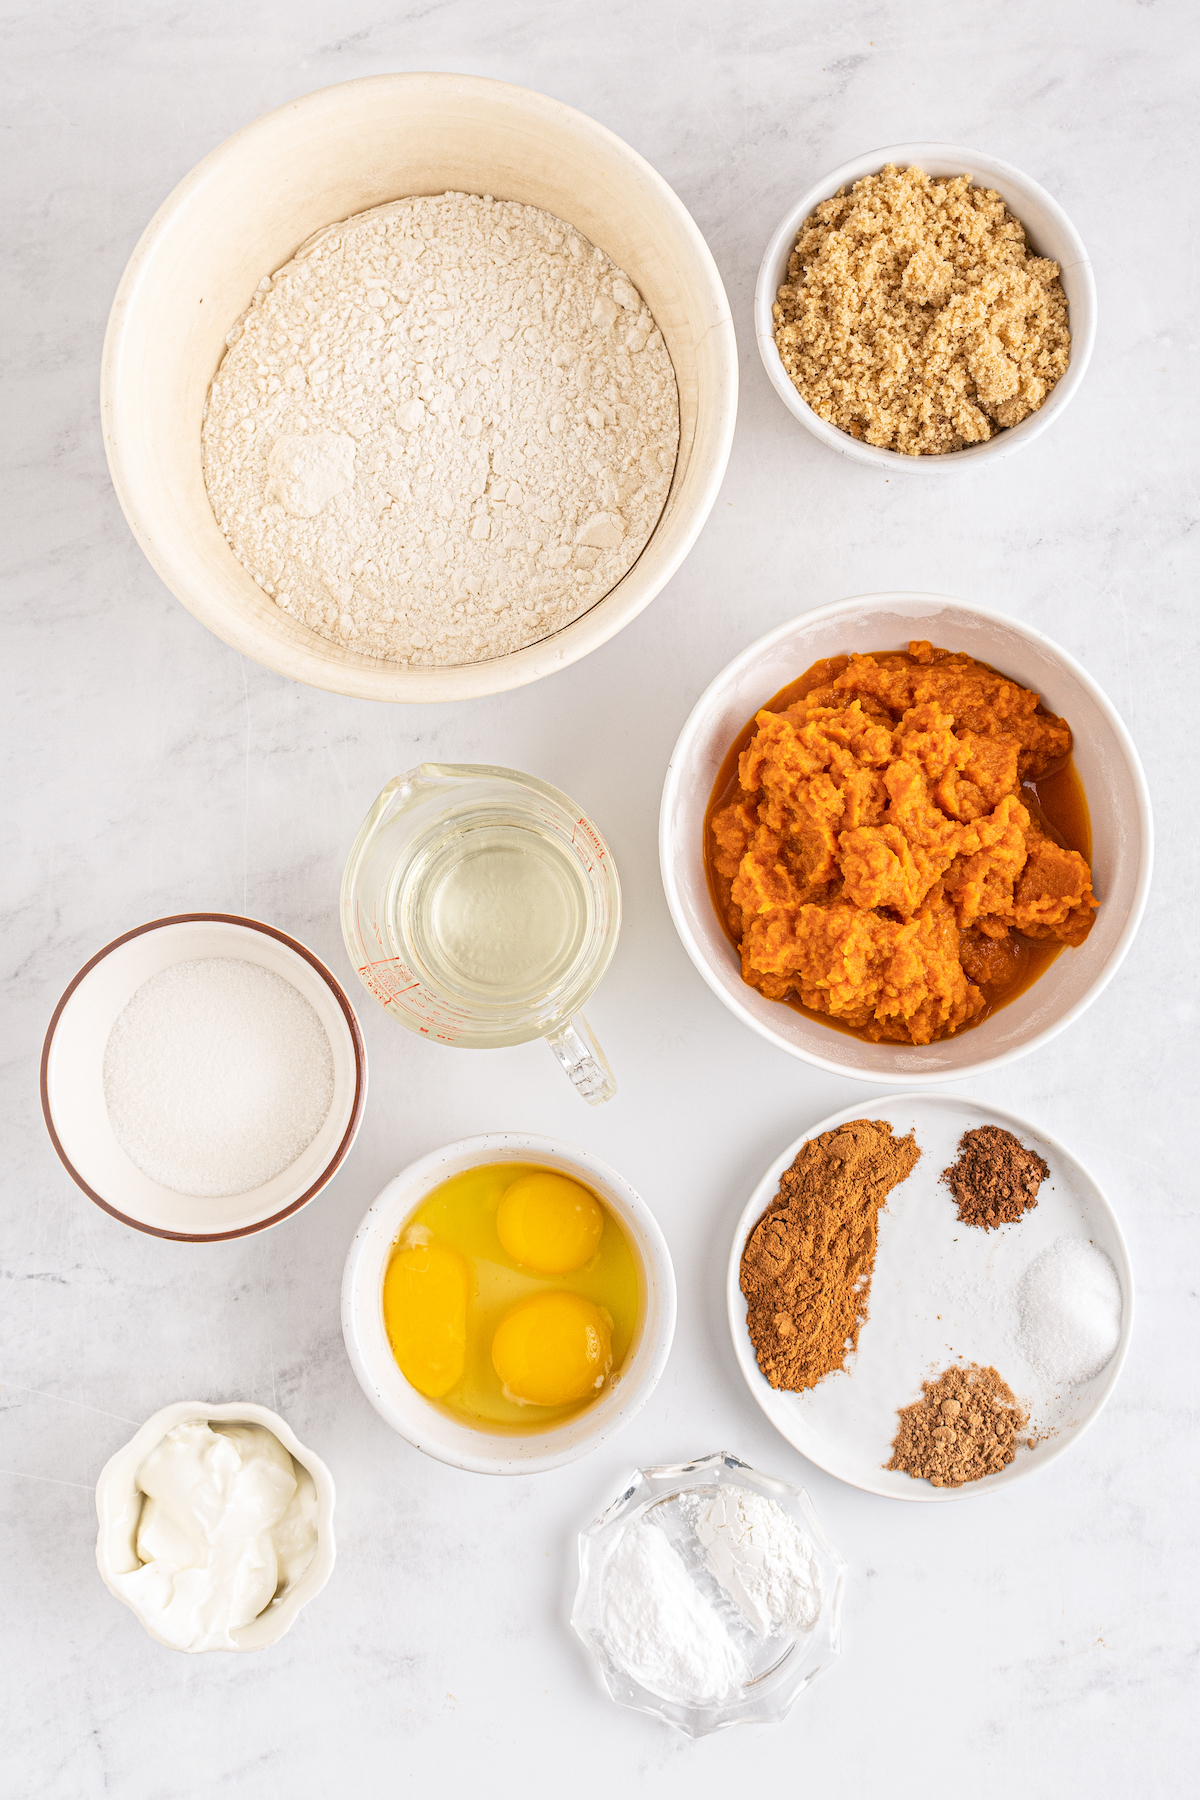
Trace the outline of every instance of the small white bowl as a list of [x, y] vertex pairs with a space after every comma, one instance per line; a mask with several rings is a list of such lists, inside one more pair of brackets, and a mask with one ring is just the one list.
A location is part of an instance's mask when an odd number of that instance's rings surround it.
[[[771, 1043], [824, 1070], [875, 1083], [929, 1086], [965, 1079], [1038, 1049], [1081, 1015], [1103, 990], [1127, 953], [1145, 908], [1152, 870], [1153, 838], [1149, 793], [1135, 747], [1112, 703], [1070, 655], [1034, 629], [1001, 614], [935, 594], [888, 593], [850, 598], [806, 613], [759, 639], [724, 668], [695, 705], [672, 752], [660, 812], [660, 867], [669, 908], [684, 946], [705, 981], [732, 1012]], [[974, 1028], [926, 1046], [866, 1042], [765, 997], [742, 981], [738, 956], [722, 929], [708, 890], [703, 858], [703, 825], [711, 790], [731, 743], [760, 707], [819, 659], [845, 653], [902, 648], [914, 637], [972, 655], [1039, 693], [1048, 709], [1066, 718], [1074, 734], [1073, 757], [1091, 813], [1093, 885], [1101, 906], [1085, 944], [1062, 952], [1024, 993]]]
[[[645, 1202], [613, 1169], [591, 1153], [545, 1137], [506, 1133], [483, 1135], [448, 1145], [413, 1163], [386, 1186], [366, 1214], [351, 1245], [342, 1283], [342, 1327], [350, 1362], [367, 1398], [389, 1425], [419, 1449], [441, 1461], [469, 1471], [502, 1475], [539, 1473], [578, 1460], [606, 1441], [635, 1415], [657, 1384], [669, 1356], [676, 1321], [676, 1285], [665, 1237]], [[539, 1164], [562, 1170], [595, 1190], [623, 1228], [637, 1257], [641, 1299], [638, 1323], [622, 1369], [599, 1401], [563, 1423], [540, 1433], [492, 1433], [460, 1423], [410, 1386], [397, 1365], [385, 1329], [382, 1306], [383, 1281], [392, 1248], [406, 1220], [431, 1190], [458, 1172], [499, 1161]]]
[[[137, 1470], [144, 1459], [174, 1427], [196, 1420], [259, 1424], [270, 1430], [312, 1477], [317, 1497], [317, 1543], [313, 1559], [299, 1580], [274, 1599], [252, 1622], [234, 1632], [236, 1653], [259, 1650], [276, 1643], [291, 1627], [301, 1609], [323, 1589], [332, 1571], [336, 1552], [333, 1525], [335, 1486], [325, 1463], [299, 1442], [285, 1421], [270, 1409], [250, 1403], [209, 1404], [189, 1401], [170, 1404], [151, 1417], [128, 1443], [108, 1460], [96, 1483], [96, 1502], [99, 1525], [96, 1556], [99, 1572], [109, 1590], [125, 1605], [131, 1604], [113, 1580], [140, 1567], [134, 1543], [144, 1497], [136, 1484]], [[178, 1649], [158, 1635], [130, 1605], [149, 1635], [166, 1648]]]
[[[133, 252], [114, 300], [104, 343], [101, 386], [103, 437], [116, 494], [139, 545], [174, 596], [225, 643], [285, 676], [349, 696], [408, 702], [455, 700], [512, 689], [568, 666], [615, 635], [655, 597], [689, 553], [714, 503], [728, 461], [736, 415], [738, 359], [731, 313], [716, 264], [696, 224], [671, 188], [638, 154], [604, 127], [555, 99], [504, 83], [463, 74], [411, 72], [361, 78], [311, 93], [268, 113], [217, 147], [168, 195]], [[317, 229], [391, 200], [449, 190], [492, 195], [545, 209], [570, 223], [608, 254], [641, 290], [662, 332], [675, 370], [680, 404], [680, 443], [672, 486], [657, 526], [637, 562], [609, 594], [564, 630], [507, 656], [456, 667], [403, 667], [327, 641], [274, 605], [238, 562], [214, 520], [203, 479], [200, 436], [204, 403], [230, 331], [266, 274], [281, 267]]]
[[[264, 1230], [299, 1210], [326, 1185], [350, 1151], [364, 1112], [367, 1084], [366, 1056], [356, 1017], [343, 989], [323, 963], [300, 942], [261, 922], [219, 913], [193, 913], [153, 921], [119, 937], [95, 955], [72, 980], [55, 1009], [46, 1034], [41, 1063], [41, 1094], [44, 1119], [53, 1144], [68, 1173], [90, 1198], [121, 1222], [153, 1235], [190, 1242], [220, 1241]], [[327, 1033], [333, 1057], [334, 1093], [328, 1116], [313, 1141], [291, 1166], [262, 1186], [239, 1195], [217, 1198], [182, 1195], [162, 1186], [137, 1168], [115, 1137], [103, 1095], [103, 1061], [112, 1025], [135, 992], [150, 977], [180, 962], [209, 957], [237, 958], [272, 970], [293, 985], [312, 1005]]]
[[[784, 216], [769, 243], [758, 274], [755, 299], [755, 330], [761, 357], [769, 378], [788, 410], [824, 444], [844, 455], [888, 472], [900, 467], [925, 475], [970, 467], [976, 460], [1007, 455], [1031, 442], [1059, 417], [1083, 380], [1096, 337], [1097, 302], [1093, 271], [1081, 238], [1060, 206], [1040, 185], [1008, 163], [970, 148], [935, 143], [906, 143], [871, 151], [843, 165], [812, 186]], [[1027, 242], [1035, 254], [1058, 262], [1068, 303], [1071, 338], [1069, 367], [1040, 409], [1016, 426], [1003, 430], [985, 442], [946, 454], [914, 456], [864, 443], [819, 417], [800, 395], [784, 367], [775, 343], [773, 309], [800, 226], [820, 203], [890, 163], [902, 168], [917, 165], [933, 178], [968, 173], [974, 185], [995, 190], [1026, 231]]]

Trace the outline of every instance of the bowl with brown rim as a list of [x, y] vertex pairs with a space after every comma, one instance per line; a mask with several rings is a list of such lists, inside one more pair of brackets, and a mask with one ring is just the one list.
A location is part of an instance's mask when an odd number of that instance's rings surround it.
[[[41, 1059], [41, 1098], [44, 1117], [54, 1148], [74, 1181], [97, 1205], [125, 1224], [153, 1235], [190, 1242], [220, 1241], [262, 1231], [299, 1211], [325, 1187], [349, 1153], [363, 1116], [367, 1086], [366, 1055], [355, 1014], [343, 989], [325, 965], [303, 943], [260, 921], [218, 913], [189, 913], [152, 921], [123, 934], [94, 955], [71, 981], [51, 1016]], [[115, 1021], [139, 987], [153, 976], [178, 963], [209, 957], [239, 959], [271, 970], [295, 987], [315, 1010], [329, 1040], [333, 1063], [333, 1099], [323, 1125], [296, 1161], [265, 1184], [226, 1198], [180, 1194], [151, 1179], [126, 1155], [113, 1130], [104, 1098], [103, 1069], [105, 1050]]]
[[[866, 1081], [924, 1086], [967, 1078], [1038, 1049], [1080, 1016], [1114, 976], [1136, 933], [1147, 899], [1153, 859], [1152, 817], [1145, 777], [1128, 731], [1108, 698], [1069, 653], [1019, 620], [956, 599], [921, 593], [885, 593], [845, 599], [794, 618], [751, 645], [722, 670], [696, 704], [679, 737], [668, 768], [660, 813], [660, 868], [670, 912], [684, 946], [708, 986], [735, 1015], [772, 1044], [822, 1069]], [[1062, 950], [1016, 998], [990, 1012], [981, 1023], [928, 1045], [871, 1042], [797, 1007], [769, 999], [742, 981], [739, 958], [710, 896], [703, 852], [704, 823], [713, 788], [731, 745], [758, 710], [820, 659], [851, 653], [903, 649], [912, 639], [927, 639], [947, 650], [964, 652], [1038, 693], [1047, 709], [1064, 717], [1073, 730], [1073, 762], [1090, 811], [1090, 861], [1099, 908], [1090, 934], [1080, 948]]]

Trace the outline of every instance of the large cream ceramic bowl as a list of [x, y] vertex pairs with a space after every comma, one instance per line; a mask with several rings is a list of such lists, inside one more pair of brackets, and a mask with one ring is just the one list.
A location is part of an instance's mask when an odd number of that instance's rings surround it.
[[[921, 1086], [968, 1078], [1037, 1049], [1078, 1018], [1114, 976], [1133, 938], [1144, 910], [1152, 868], [1152, 820], [1148, 793], [1137, 752], [1113, 705], [1071, 656], [1040, 633], [1006, 616], [935, 594], [887, 593], [847, 599], [801, 615], [754, 643], [723, 670], [699, 699], [676, 744], [665, 781], [660, 818], [660, 865], [668, 903], [683, 944], [706, 982], [735, 1015], [767, 1040], [817, 1067], [866, 1081]], [[738, 956], [721, 928], [708, 891], [702, 853], [704, 816], [714, 782], [733, 739], [762, 705], [819, 659], [845, 653], [904, 648], [915, 637], [973, 656], [1039, 693], [1046, 707], [1067, 719], [1074, 733], [1073, 756], [1091, 812], [1093, 883], [1101, 908], [1083, 946], [1064, 950], [1026, 991], [974, 1029], [924, 1047], [866, 1042], [764, 997], [741, 980]]]
[[[644, 160], [603, 126], [551, 98], [494, 81], [456, 74], [412, 73], [369, 77], [317, 91], [266, 115], [219, 146], [169, 195], [133, 252], [113, 305], [103, 353], [102, 412], [106, 449], [116, 493], [138, 542], [175, 597], [227, 644], [284, 675], [346, 695], [390, 701], [456, 700], [518, 687], [572, 663], [612, 637], [653, 599], [690, 551], [718, 492], [731, 446], [738, 397], [736, 344], [726, 294], [707, 244], [677, 196]], [[637, 563], [602, 601], [554, 636], [507, 656], [460, 667], [402, 667], [330, 643], [278, 609], [236, 560], [214, 520], [201, 473], [201, 424], [205, 399], [229, 332], [264, 275], [280, 267], [319, 227], [395, 199], [450, 189], [492, 195], [541, 207], [568, 221], [606, 252], [638, 284], [661, 329], [674, 366], [680, 401], [680, 447], [670, 493], [656, 529]]]
[[[592, 1153], [548, 1138], [507, 1133], [483, 1135], [446, 1146], [413, 1163], [386, 1185], [363, 1219], [347, 1256], [342, 1287], [342, 1326], [350, 1361], [364, 1393], [387, 1424], [427, 1455], [465, 1470], [490, 1474], [532, 1474], [574, 1462], [609, 1439], [635, 1415], [657, 1384], [669, 1356], [676, 1319], [676, 1290], [672, 1262], [663, 1234], [646, 1203], [623, 1178]], [[479, 1166], [508, 1162], [540, 1165], [557, 1170], [591, 1188], [616, 1218], [631, 1245], [638, 1268], [640, 1303], [637, 1323], [624, 1363], [601, 1398], [561, 1423], [539, 1432], [505, 1433], [473, 1428], [418, 1392], [401, 1373], [391, 1349], [383, 1317], [383, 1284], [393, 1245], [410, 1216], [432, 1190], [454, 1175]]]
[[[764, 367], [784, 406], [818, 439], [841, 454], [889, 474], [898, 469], [928, 478], [975, 467], [982, 461], [995, 461], [1029, 444], [1060, 417], [1084, 378], [1096, 336], [1097, 298], [1092, 266], [1081, 238], [1063, 209], [1039, 184], [1009, 163], [980, 151], [944, 143], [916, 142], [888, 146], [865, 154], [835, 169], [801, 195], [778, 225], [766, 249], [756, 282], [755, 333]], [[999, 431], [987, 441], [951, 453], [915, 456], [867, 444], [820, 417], [800, 395], [784, 367], [775, 343], [773, 309], [799, 229], [818, 204], [890, 164], [903, 168], [918, 166], [933, 178], [969, 174], [973, 185], [996, 191], [1025, 229], [1030, 251], [1057, 262], [1068, 304], [1071, 339], [1069, 366], [1042, 406], [1017, 426]]]

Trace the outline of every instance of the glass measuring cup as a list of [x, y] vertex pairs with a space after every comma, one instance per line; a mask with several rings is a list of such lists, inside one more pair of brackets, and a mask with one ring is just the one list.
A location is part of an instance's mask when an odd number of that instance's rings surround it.
[[394, 1018], [416, 1033], [450, 1045], [487, 1048], [545, 1038], [569, 1077], [589, 1104], [600, 1104], [617, 1091], [611, 1068], [579, 1009], [596, 988], [617, 947], [621, 910], [620, 886], [611, 853], [593, 824], [559, 789], [518, 771], [493, 766], [426, 763], [387, 783], [365, 819], [346, 864], [341, 891], [341, 921], [346, 948], [365, 987]]

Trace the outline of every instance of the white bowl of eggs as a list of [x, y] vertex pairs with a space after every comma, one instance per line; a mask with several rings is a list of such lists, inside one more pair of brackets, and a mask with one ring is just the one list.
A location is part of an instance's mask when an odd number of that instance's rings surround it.
[[530, 1474], [579, 1460], [628, 1422], [654, 1389], [669, 1356], [676, 1319], [676, 1282], [665, 1238], [645, 1202], [617, 1173], [589, 1152], [544, 1137], [506, 1133], [482, 1135], [437, 1149], [390, 1180], [366, 1214], [350, 1247], [342, 1285], [342, 1325], [347, 1350], [360, 1386], [384, 1420], [417, 1448], [452, 1466], [489, 1474]]

